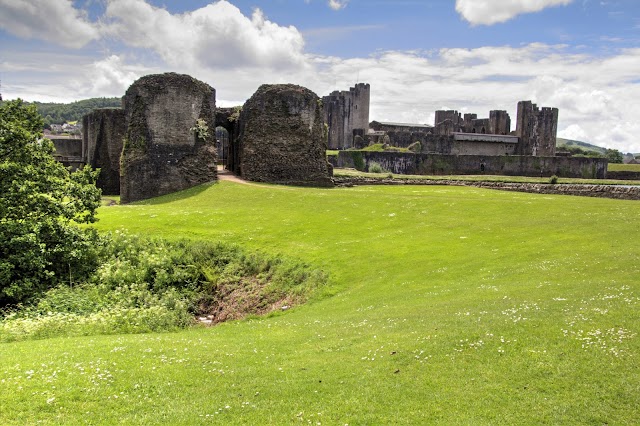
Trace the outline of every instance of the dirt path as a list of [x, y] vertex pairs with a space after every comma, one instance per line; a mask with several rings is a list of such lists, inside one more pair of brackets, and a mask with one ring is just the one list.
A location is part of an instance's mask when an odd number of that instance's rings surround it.
[[294, 187], [288, 187], [284, 185], [270, 185], [248, 181], [241, 178], [235, 175], [231, 172], [222, 168], [222, 166], [218, 166], [218, 179], [221, 181], [228, 181], [241, 184], [256, 186], [264, 187], [275, 188], [283, 190], [294, 190]]
[[221, 167], [218, 167], [218, 179], [221, 180], [229, 181], [242, 184], [251, 184], [251, 183], [238, 177], [231, 172], [227, 170], [225, 170]]

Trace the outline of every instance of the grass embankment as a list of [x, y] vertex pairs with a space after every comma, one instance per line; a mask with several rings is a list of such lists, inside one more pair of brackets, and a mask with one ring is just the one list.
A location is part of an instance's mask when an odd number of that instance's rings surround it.
[[[440, 181], [447, 180], [473, 182], [504, 182], [527, 183], [550, 183], [550, 177], [502, 176], [504, 175], [414, 175], [390, 174], [394, 179], [403, 180], [421, 180]], [[558, 178], [558, 184], [577, 184], [600, 185], [640, 185], [639, 181], [603, 179]], [[363, 172], [353, 169], [336, 168], [334, 171], [334, 176], [359, 177], [388, 178], [390, 173], [386, 172], [380, 173], [373, 173]]]
[[640, 172], [640, 164], [625, 164], [613, 163], [609, 163], [608, 166], [608, 171], [623, 171]]
[[640, 380], [639, 298], [640, 278], [640, 202], [525, 194], [460, 187], [366, 187], [326, 190], [220, 183], [133, 205], [101, 208], [99, 227], [167, 237], [231, 241], [246, 247], [296, 258], [329, 272], [336, 294], [276, 316], [175, 333], [58, 339], [0, 344], [0, 424], [117, 424], [434, 424], [637, 424]]

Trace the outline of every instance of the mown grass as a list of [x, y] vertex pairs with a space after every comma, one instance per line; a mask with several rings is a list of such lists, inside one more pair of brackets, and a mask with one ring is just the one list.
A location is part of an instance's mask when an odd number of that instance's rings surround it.
[[[504, 182], [527, 183], [549, 183], [550, 177], [503, 176], [505, 175], [414, 175], [392, 174], [394, 179], [405, 180], [428, 180], [432, 181], [447, 180], [473, 182]], [[638, 181], [603, 179], [558, 178], [558, 184], [577, 184], [600, 185], [640, 185]], [[389, 172], [377, 173], [372, 173], [359, 171], [354, 169], [336, 168], [333, 176], [360, 177], [388, 178]]]
[[625, 164], [613, 163], [609, 163], [608, 166], [608, 171], [627, 171], [640, 172], [640, 164]]
[[168, 237], [231, 241], [250, 248], [299, 259], [330, 272], [331, 291], [304, 306], [276, 315], [176, 333], [51, 339], [0, 345], [0, 424], [22, 424], [290, 424], [638, 424], [640, 396], [639, 327], [640, 253], [640, 202], [603, 199], [536, 195], [457, 187], [363, 187], [327, 190], [220, 183], [137, 204], [101, 208], [99, 227]]

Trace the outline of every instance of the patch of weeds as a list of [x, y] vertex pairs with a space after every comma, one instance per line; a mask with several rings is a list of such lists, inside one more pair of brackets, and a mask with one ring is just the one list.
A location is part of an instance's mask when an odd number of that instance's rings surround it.
[[4, 313], [0, 325], [0, 342], [61, 336], [169, 331], [193, 325], [197, 316], [208, 315], [214, 323], [263, 314], [304, 303], [313, 292], [327, 282], [327, 276], [322, 271], [310, 269], [307, 265], [278, 257], [245, 252], [235, 245], [183, 240], [175, 242], [159, 239], [149, 239], [117, 232], [107, 236], [101, 265], [86, 283], [74, 286], [64, 285], [51, 289], [33, 305], [16, 307]]

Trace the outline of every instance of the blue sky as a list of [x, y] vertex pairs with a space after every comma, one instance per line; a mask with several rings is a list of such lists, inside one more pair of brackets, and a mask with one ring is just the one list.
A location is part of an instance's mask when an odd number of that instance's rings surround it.
[[540, 105], [560, 108], [559, 135], [621, 150], [640, 153], [640, 102], [640, 0], [275, 0], [181, 1], [133, 0], [0, 0], [0, 75], [3, 97], [47, 101], [70, 101], [96, 96], [121, 96], [131, 83], [144, 74], [172, 71], [190, 74], [216, 87], [219, 106], [241, 104], [263, 83], [296, 83], [310, 88], [321, 96], [337, 89], [343, 90], [359, 81], [372, 84], [371, 120], [432, 123], [435, 109], [447, 108], [487, 116], [491, 109], [507, 109], [515, 122], [516, 102], [529, 98]]

